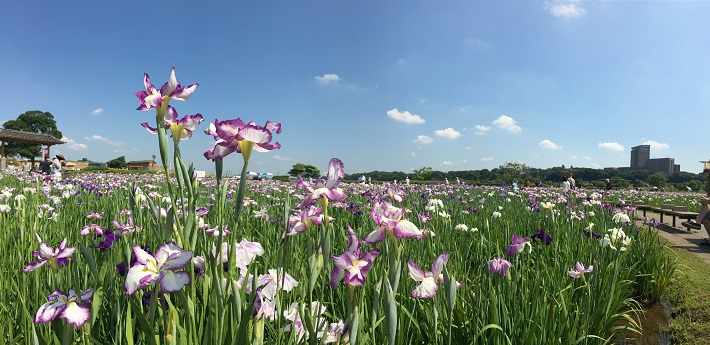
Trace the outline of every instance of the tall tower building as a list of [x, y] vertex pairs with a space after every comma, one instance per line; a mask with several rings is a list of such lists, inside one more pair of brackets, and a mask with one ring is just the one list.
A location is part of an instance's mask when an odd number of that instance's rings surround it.
[[645, 169], [646, 162], [650, 157], [650, 145], [640, 145], [631, 148], [631, 152], [630, 167], [632, 169]]

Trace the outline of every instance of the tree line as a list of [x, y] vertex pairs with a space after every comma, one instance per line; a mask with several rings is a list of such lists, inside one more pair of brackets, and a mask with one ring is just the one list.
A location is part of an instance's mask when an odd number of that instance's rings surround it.
[[668, 176], [660, 173], [655, 173], [645, 170], [617, 169], [600, 169], [573, 167], [532, 168], [517, 162], [510, 162], [497, 168], [489, 169], [453, 171], [444, 172], [435, 170], [429, 167], [417, 169], [410, 173], [398, 171], [391, 172], [381, 171], [359, 172], [345, 175], [345, 180], [356, 180], [363, 175], [375, 181], [403, 181], [408, 177], [411, 181], [424, 183], [441, 182], [447, 179], [453, 182], [458, 178], [463, 182], [470, 184], [499, 185], [505, 183], [509, 185], [515, 182], [522, 186], [526, 181], [531, 185], [555, 185], [566, 179], [568, 173], [572, 174], [578, 186], [588, 186], [598, 188], [604, 188], [607, 178], [615, 188], [658, 188], [673, 187], [684, 190], [688, 187], [695, 191], [706, 191], [708, 174], [702, 173], [697, 174], [686, 172], [678, 172]]

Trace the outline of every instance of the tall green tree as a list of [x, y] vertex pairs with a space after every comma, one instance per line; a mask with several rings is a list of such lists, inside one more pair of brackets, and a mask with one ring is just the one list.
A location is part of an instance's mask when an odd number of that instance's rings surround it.
[[125, 159], [125, 156], [121, 156], [119, 157], [109, 161], [106, 163], [107, 167], [117, 169], [121, 169], [127, 167], [127, 163]]
[[663, 174], [659, 173], [655, 173], [650, 175], [646, 178], [646, 181], [651, 185], [660, 188], [665, 186], [667, 182], [667, 177]]
[[316, 178], [320, 177], [320, 170], [314, 166], [301, 163], [297, 163], [292, 166], [292, 169], [288, 171], [289, 176], [299, 177], [312, 178]]
[[500, 176], [503, 182], [511, 183], [523, 179], [525, 174], [530, 169], [527, 165], [521, 162], [514, 161], [510, 162], [507, 162], [503, 165], [499, 167]]
[[[35, 133], [48, 134], [58, 139], [62, 139], [62, 132], [57, 129], [57, 125], [52, 114], [48, 112], [44, 112], [37, 110], [32, 110], [19, 115], [17, 119], [7, 121], [2, 125], [6, 129], [11, 129]], [[41, 144], [34, 144], [11, 142], [6, 142], [5, 147], [5, 154], [12, 157], [17, 156], [30, 159], [34, 165], [35, 158], [41, 156]]]
[[423, 168], [415, 169], [413, 170], [414, 176], [413, 176], [415, 180], [424, 181], [428, 181], [431, 177], [434, 171], [431, 167], [421, 167]]

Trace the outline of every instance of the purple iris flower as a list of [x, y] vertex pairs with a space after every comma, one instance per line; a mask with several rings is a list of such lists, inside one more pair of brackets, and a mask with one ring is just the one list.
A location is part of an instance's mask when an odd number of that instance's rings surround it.
[[[199, 113], [194, 115], [185, 115], [182, 119], [178, 119], [178, 115], [176, 110], [171, 106], [169, 106], [164, 116], [163, 123], [165, 130], [170, 130], [174, 141], [177, 142], [191, 138], [192, 134], [203, 120], [203, 116]], [[148, 122], [144, 122], [140, 124], [148, 131], [153, 134], [157, 134], [157, 129], [150, 126]]]
[[190, 284], [191, 280], [189, 273], [184, 271], [176, 271], [184, 268], [188, 264], [192, 258], [193, 252], [189, 250], [183, 250], [171, 241], [162, 245], [156, 252], [155, 257], [138, 246], [133, 246], [133, 253], [135, 254], [137, 261], [130, 269], [127, 275], [124, 286], [127, 295], [131, 295], [138, 290], [158, 282], [160, 282], [161, 290], [165, 293], [177, 291]]
[[246, 123], [239, 118], [231, 120], [220, 121], [216, 119], [214, 124], [211, 124], [205, 133], [214, 137], [216, 141], [214, 145], [204, 153], [205, 158], [215, 161], [223, 158], [235, 151], [242, 153], [246, 162], [250, 157], [252, 150], [263, 152], [279, 149], [281, 145], [278, 142], [271, 144], [273, 130], [277, 134], [281, 133], [281, 124], [268, 121], [264, 126], [259, 126], [253, 121]]
[[307, 183], [301, 178], [296, 184], [296, 188], [304, 190], [308, 194], [301, 203], [295, 206], [301, 208], [319, 202], [325, 209], [328, 201], [344, 201], [347, 196], [338, 186], [340, 182], [344, 177], [344, 171], [343, 162], [337, 158], [332, 158], [329, 162], [326, 180], [319, 179], [314, 183]]
[[365, 236], [363, 243], [367, 245], [371, 245], [384, 240], [388, 231], [391, 231], [395, 238], [411, 238], [420, 239], [424, 238], [424, 234], [413, 222], [403, 219], [405, 209], [393, 206], [388, 202], [376, 202], [371, 210], [370, 216], [374, 220], [378, 227]]
[[56, 249], [47, 245], [45, 242], [41, 242], [39, 251], [35, 251], [31, 254], [40, 260], [36, 262], [32, 262], [23, 269], [23, 272], [28, 272], [33, 271], [44, 265], [44, 264], [49, 262], [50, 267], [55, 268], [63, 266], [68, 263], [68, 259], [75, 251], [76, 247], [66, 247], [67, 238], [64, 238], [60, 243], [59, 247]]
[[44, 304], [38, 309], [34, 322], [37, 323], [47, 323], [51, 322], [58, 317], [65, 319], [68, 324], [72, 324], [80, 329], [90, 317], [89, 303], [93, 296], [94, 289], [88, 289], [78, 294], [71, 288], [67, 293], [57, 290], [47, 297], [48, 302]]
[[493, 259], [488, 261], [489, 269], [489, 274], [497, 273], [504, 277], [506, 273], [508, 268], [512, 267], [512, 264], [508, 261], [506, 260], [502, 257], [497, 257]]
[[168, 81], [158, 90], [155, 87], [150, 81], [148, 74], [144, 72], [144, 83], [145, 91], [136, 92], [136, 96], [140, 99], [140, 104], [137, 110], [147, 110], [155, 108], [160, 108], [163, 102], [171, 99], [183, 101], [188, 99], [199, 85], [197, 83], [184, 87], [178, 82], [175, 76], [175, 68], [173, 67]]
[[591, 237], [595, 239], [600, 239], [601, 237], [601, 235], [595, 232], [591, 232], [586, 230], [583, 230], [584, 235], [588, 237]]
[[112, 249], [113, 244], [120, 238], [120, 233], [118, 232], [113, 232], [112, 230], [112, 232], [104, 234], [102, 242], [96, 245], [92, 245], [91, 247], [101, 249], [107, 251], [111, 249]]
[[534, 240], [538, 240], [545, 244], [545, 245], [549, 245], [553, 240], [553, 239], [550, 235], [546, 234], [545, 230], [543, 229], [538, 229], [537, 233], [531, 237], [533, 241]]
[[[412, 297], [427, 299], [433, 298], [438, 290], [437, 280], [443, 284], [444, 282], [443, 272], [444, 266], [448, 261], [450, 254], [448, 253], [443, 253], [437, 257], [437, 259], [431, 264], [432, 271], [424, 271], [415, 263], [410, 259], [408, 262], [409, 276], [416, 281], [420, 282], [411, 293]], [[457, 289], [461, 287], [462, 283], [458, 282], [456, 284]]]
[[358, 286], [364, 284], [366, 272], [372, 268], [372, 263], [376, 256], [380, 253], [380, 249], [374, 249], [372, 252], [360, 251], [360, 242], [351, 227], [348, 226], [349, 240], [348, 248], [345, 252], [338, 256], [331, 255], [335, 265], [331, 273], [330, 284], [331, 288], [335, 289], [340, 281], [345, 277], [345, 285]]
[[526, 245], [529, 247], [529, 253], [532, 249], [530, 242], [529, 244], [528, 238], [522, 237], [519, 238], [516, 234], [513, 234], [511, 240], [511, 244], [507, 247], [506, 252], [506, 256], [510, 256], [510, 257], [514, 256], [519, 253], [522, 253]]

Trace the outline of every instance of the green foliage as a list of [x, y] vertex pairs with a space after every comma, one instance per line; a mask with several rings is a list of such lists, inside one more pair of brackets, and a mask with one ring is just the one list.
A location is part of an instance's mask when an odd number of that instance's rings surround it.
[[423, 181], [429, 181], [433, 173], [433, 169], [430, 167], [421, 167], [423, 168], [415, 169], [413, 171], [414, 173], [413, 178], [414, 180]]
[[646, 182], [652, 186], [660, 188], [666, 186], [667, 181], [667, 177], [663, 174], [659, 173], [655, 173], [650, 175], [646, 178]]
[[707, 272], [710, 272], [710, 264], [698, 258], [694, 253], [683, 250], [677, 250], [673, 252], [677, 256], [679, 273], [677, 279], [673, 279], [664, 294], [666, 300], [673, 310], [673, 320], [667, 330], [671, 336], [673, 344], [689, 345], [704, 344], [710, 344], [710, 296], [710, 282], [707, 278]]
[[276, 175], [278, 176], [273, 176], [273, 180], [284, 182], [288, 182], [290, 181], [290, 177], [286, 175]]
[[289, 176], [308, 178], [313, 178], [315, 179], [320, 177], [320, 170], [314, 166], [301, 163], [297, 163], [292, 166], [292, 169], [288, 171]]
[[[62, 139], [62, 132], [57, 129], [57, 125], [52, 114], [48, 112], [44, 112], [37, 110], [32, 111], [28, 111], [18, 116], [18, 119], [6, 121], [3, 125], [4, 128], [35, 133], [48, 134], [58, 139]], [[37, 144], [33, 144], [12, 142], [5, 143], [5, 152], [6, 156], [18, 156], [30, 159], [34, 163], [35, 158], [41, 156], [41, 145]]]
[[111, 160], [106, 163], [107, 167], [109, 168], [118, 169], [122, 169], [127, 167], [127, 163], [125, 159], [125, 156], [121, 156], [119, 157]]

